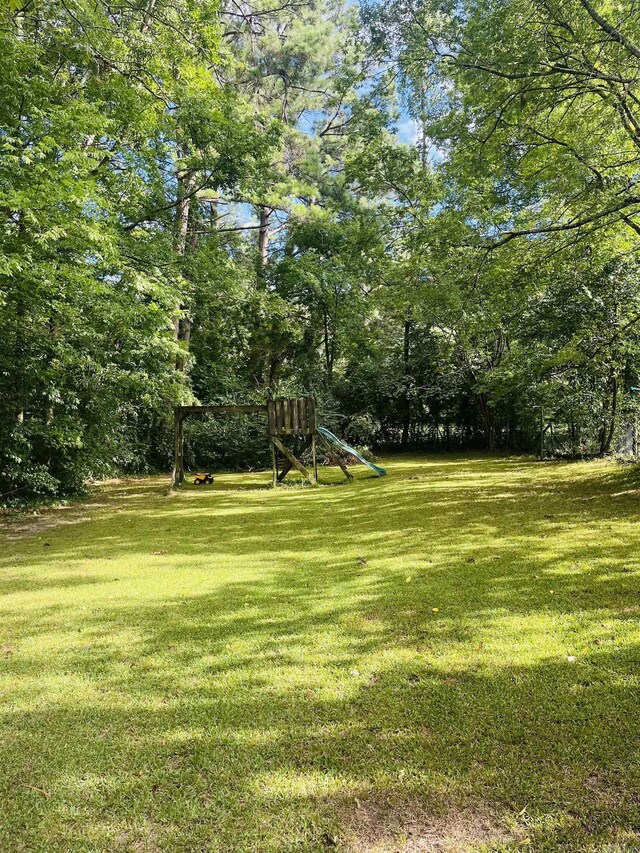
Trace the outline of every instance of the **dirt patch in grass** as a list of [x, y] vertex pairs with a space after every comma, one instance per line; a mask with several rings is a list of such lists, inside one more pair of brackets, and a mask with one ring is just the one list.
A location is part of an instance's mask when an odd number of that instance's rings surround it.
[[442, 811], [431, 810], [416, 799], [397, 802], [370, 799], [356, 804], [347, 820], [348, 829], [345, 835], [346, 849], [350, 853], [459, 853], [489, 849], [493, 846], [516, 840], [516, 835], [508, 829], [506, 820], [499, 817], [497, 811], [483, 804]]
[[63, 526], [80, 524], [89, 521], [99, 510], [110, 510], [114, 512], [126, 512], [127, 504], [123, 501], [147, 500], [152, 493], [163, 494], [166, 489], [165, 477], [145, 478], [112, 478], [91, 486], [86, 494], [63, 501], [37, 504], [32, 507], [24, 507], [17, 509], [0, 509], [0, 532], [9, 542], [43, 534], [50, 530]]
[[29, 512], [23, 511], [12, 513], [8, 511], [0, 517], [0, 531], [8, 541], [15, 541], [33, 536], [36, 536], [63, 525], [79, 524], [89, 520], [91, 516], [86, 512], [86, 506], [72, 505], [56, 505]]

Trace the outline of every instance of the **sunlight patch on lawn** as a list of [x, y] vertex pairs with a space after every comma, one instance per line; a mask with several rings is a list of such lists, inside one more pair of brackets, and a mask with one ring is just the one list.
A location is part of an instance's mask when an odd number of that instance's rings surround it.
[[[19, 842], [28, 851], [232, 850], [236, 853], [350, 850], [349, 827], [361, 821], [363, 843], [397, 845], [411, 827], [432, 845], [446, 837], [492, 839], [495, 827], [526, 825], [533, 850], [586, 850], [596, 836], [604, 845], [635, 834], [634, 806], [626, 793], [640, 788], [640, 769], [631, 749], [640, 723], [637, 700], [640, 626], [636, 471], [606, 463], [540, 464], [521, 458], [443, 456], [388, 459], [389, 477], [341, 484], [340, 471], [321, 471], [329, 486], [268, 489], [269, 474], [221, 475], [211, 489], [188, 488], [167, 498], [166, 484], [154, 478], [108, 484], [78, 523], [55, 523], [9, 542], [0, 554], [0, 730], [4, 760], [0, 773], [0, 848]], [[486, 804], [482, 826], [469, 819], [477, 804]], [[466, 816], [454, 834], [453, 814]]]

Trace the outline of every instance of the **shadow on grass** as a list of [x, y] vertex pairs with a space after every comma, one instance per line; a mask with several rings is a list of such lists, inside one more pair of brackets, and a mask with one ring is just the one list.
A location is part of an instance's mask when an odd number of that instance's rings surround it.
[[[7, 562], [33, 597], [16, 599], [1, 612], [15, 648], [0, 665], [11, 691], [2, 706], [5, 746], [0, 794], [4, 808], [0, 840], [16, 849], [307, 851], [373, 848], [378, 841], [400, 849], [388, 832], [410, 826], [415, 844], [424, 843], [457, 812], [470, 808], [492, 814], [501, 849], [566, 850], [634, 839], [640, 827], [637, 682], [639, 655], [637, 475], [629, 470], [533, 465], [523, 460], [455, 459], [397, 461], [388, 479], [339, 489], [184, 493], [170, 499], [126, 490], [122, 513], [94, 518], [80, 546], [73, 531], [59, 530], [46, 554], [26, 545]], [[45, 585], [59, 576], [59, 598], [52, 604]], [[81, 565], [86, 577], [86, 596], [78, 598]], [[53, 572], [38, 587], [39, 572]], [[477, 847], [490, 838], [467, 839]]]

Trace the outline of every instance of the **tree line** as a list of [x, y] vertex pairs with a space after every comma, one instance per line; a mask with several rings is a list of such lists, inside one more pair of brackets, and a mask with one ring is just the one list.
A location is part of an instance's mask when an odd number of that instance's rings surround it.
[[[266, 394], [315, 394], [325, 421], [359, 444], [390, 447], [535, 450], [543, 436], [550, 450], [571, 456], [616, 450], [636, 421], [639, 356], [640, 120], [640, 20], [631, 2], [612, 4], [582, 0], [403, 0], [355, 5], [336, 0], [4, 0], [0, 19], [0, 504], [75, 491], [91, 476], [168, 469], [172, 410], [175, 404], [262, 400]], [[257, 465], [264, 461], [261, 423], [221, 419], [192, 424], [186, 445], [191, 464]]]

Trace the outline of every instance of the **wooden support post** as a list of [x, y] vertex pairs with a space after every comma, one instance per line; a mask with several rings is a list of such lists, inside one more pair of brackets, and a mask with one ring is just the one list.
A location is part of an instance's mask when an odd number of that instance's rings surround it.
[[307, 399], [307, 407], [308, 413], [307, 428], [310, 433], [315, 434], [317, 427], [316, 404], [314, 398], [311, 397]]
[[292, 467], [295, 467], [305, 478], [312, 485], [316, 485], [317, 483], [313, 476], [286, 446], [279, 438], [272, 436], [272, 441], [290, 463]]
[[333, 450], [327, 439], [320, 433], [317, 433], [328, 455], [342, 470], [347, 480], [352, 481], [354, 479], [347, 467], [340, 458]]
[[183, 453], [183, 445], [184, 417], [180, 407], [176, 407], [174, 411], [174, 466], [172, 476], [171, 488], [174, 489], [180, 486], [184, 478]]
[[[291, 462], [288, 459], [284, 464], [284, 465], [277, 478], [278, 482], [282, 482], [293, 466]], [[299, 452], [300, 456], [308, 450], [311, 445], [312, 437], [307, 437], [304, 442]], [[317, 469], [314, 474], [314, 476], [317, 482]]]
[[272, 462], [273, 476], [273, 486], [275, 487], [278, 482], [278, 474], [277, 453], [277, 449], [272, 437], [270, 435], [270, 442]]
[[183, 484], [185, 476], [184, 467], [184, 416], [181, 416], [179, 426], [179, 451], [180, 449], [179, 458], [179, 485]]
[[315, 431], [311, 437], [311, 445], [314, 477], [317, 483], [318, 481], [318, 475], [317, 452], [317, 447], [316, 436]]

